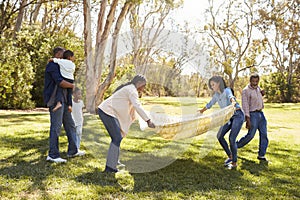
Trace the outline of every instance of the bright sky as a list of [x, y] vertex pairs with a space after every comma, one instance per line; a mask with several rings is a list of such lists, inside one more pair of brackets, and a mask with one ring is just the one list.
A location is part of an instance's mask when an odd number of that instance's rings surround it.
[[[187, 22], [190, 30], [202, 29], [205, 23], [204, 14], [206, 8], [207, 10], [208, 6], [208, 0], [184, 0], [184, 3], [183, 8], [178, 9], [172, 13], [171, 18], [175, 20], [175, 24], [179, 24], [182, 28], [186, 21]], [[83, 21], [82, 23], [82, 27], [81, 25], [78, 31], [79, 34], [82, 35], [83, 31], [82, 32], [83, 26]], [[125, 33], [127, 28], [126, 23], [121, 27], [124, 28]], [[219, 0], [215, 0], [213, 1], [220, 2], [220, 0]], [[96, 16], [94, 20], [98, 19], [97, 18]], [[188, 70], [186, 73], [190, 73]], [[93, 35], [95, 32], [94, 31], [93, 29]]]
[[206, 0], [199, 1], [197, 0], [185, 0], [184, 3], [184, 5], [182, 9], [182, 12], [179, 12], [180, 17], [184, 20], [191, 21], [189, 20], [196, 21], [201, 21], [201, 17], [203, 20], [203, 16], [205, 9], [209, 8], [208, 7], [208, 1]]
[[[181, 11], [176, 11], [176, 16], [175, 14], [176, 20], [176, 21], [181, 22], [188, 21], [190, 24], [194, 25], [201, 24], [202, 26], [204, 19], [204, 15], [205, 9], [208, 9], [209, 3], [208, 5], [208, 0], [184, 0], [184, 5], [182, 9], [179, 10]], [[220, 0], [214, 0], [214, 6], [219, 6], [219, 5], [224, 2]]]
[[[206, 9], [208, 9], [209, 3], [208, 5], [208, 0], [184, 0], [184, 3], [183, 8], [181, 8], [172, 13], [171, 18], [175, 20], [175, 24], [180, 24], [181, 27], [183, 27], [187, 21], [188, 24], [188, 29], [193, 32], [194, 29], [194, 31], [202, 29], [206, 23], [204, 14]], [[196, 63], [191, 60], [183, 68], [182, 74], [189, 74], [192, 72], [199, 72], [199, 69], [203, 67], [199, 66], [197, 61]], [[191, 40], [197, 40], [197, 38], [196, 38], [191, 35]], [[207, 65], [207, 62], [203, 61], [203, 65]], [[218, 2], [221, 0], [216, 0], [214, 1]], [[201, 58], [196, 58], [199, 59]]]
[[184, 24], [186, 20], [188, 22], [190, 26], [195, 26], [200, 24], [201, 22], [201, 18], [203, 19], [205, 9], [207, 8], [208, 4], [207, 0], [197, 1], [199, 0], [184, 0], [184, 4], [183, 8], [181, 8], [175, 11], [172, 15], [172, 17], [175, 21], [175, 23]]

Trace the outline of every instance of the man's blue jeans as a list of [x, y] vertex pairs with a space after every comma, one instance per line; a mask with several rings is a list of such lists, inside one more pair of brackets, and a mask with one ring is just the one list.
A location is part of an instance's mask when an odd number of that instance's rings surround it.
[[[230, 119], [228, 123], [227, 123], [219, 129], [218, 135], [217, 135], [219, 142], [225, 151], [228, 157], [231, 157], [232, 155], [232, 160], [233, 162], [237, 162], [237, 148], [236, 139], [244, 122], [245, 117], [243, 111], [241, 110], [236, 110], [234, 113], [234, 114]], [[229, 136], [229, 138], [230, 150], [228, 144], [224, 138], [225, 134], [231, 129]]]
[[76, 133], [75, 124], [72, 117], [70, 112], [68, 110], [68, 106], [64, 103], [62, 103], [62, 107], [57, 110], [57, 111], [53, 112], [52, 110], [55, 106], [55, 105], [50, 107], [49, 109], [50, 115], [50, 130], [49, 147], [49, 151], [48, 155], [52, 158], [54, 159], [60, 157], [59, 148], [59, 137], [61, 130], [62, 123], [63, 124], [68, 140], [68, 148], [67, 153], [68, 155], [72, 155], [76, 154], [78, 150], [76, 146]]
[[259, 130], [259, 150], [258, 155], [261, 157], [265, 156], [268, 145], [267, 128], [267, 121], [265, 117], [263, 112], [250, 112], [250, 116], [251, 128], [249, 129], [247, 134], [238, 141], [237, 144], [238, 148], [241, 148], [250, 142], [254, 137], [257, 129]]
[[118, 119], [115, 118], [105, 113], [100, 109], [98, 109], [98, 112], [99, 116], [108, 132], [112, 140], [111, 141], [107, 156], [106, 165], [107, 166], [113, 169], [116, 169], [117, 163], [119, 158], [120, 150], [120, 144], [123, 138], [122, 138], [120, 126]]

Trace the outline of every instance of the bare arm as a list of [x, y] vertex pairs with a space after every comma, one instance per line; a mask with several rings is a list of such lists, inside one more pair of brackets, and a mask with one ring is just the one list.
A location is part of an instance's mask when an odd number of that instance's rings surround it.
[[65, 88], [69, 88], [74, 89], [75, 85], [64, 80], [62, 80], [59, 85], [60, 87]]
[[151, 122], [150, 118], [147, 122], [148, 127], [151, 128], [155, 128], [155, 124], [152, 122]]
[[201, 113], [205, 112], [207, 109], [205, 106], [204, 108], [203, 108], [199, 110], [197, 110]]
[[230, 100], [233, 106], [235, 106], [236, 102], [235, 98], [231, 98]]

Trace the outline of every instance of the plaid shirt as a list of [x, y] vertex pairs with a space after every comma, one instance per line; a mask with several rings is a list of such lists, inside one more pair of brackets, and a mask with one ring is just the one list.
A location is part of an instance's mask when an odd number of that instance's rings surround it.
[[255, 88], [251, 87], [251, 85], [249, 84], [243, 89], [242, 94], [242, 108], [246, 116], [250, 117], [250, 112], [256, 111], [257, 110], [261, 110], [264, 108], [263, 97], [261, 93], [261, 89], [259, 87]]

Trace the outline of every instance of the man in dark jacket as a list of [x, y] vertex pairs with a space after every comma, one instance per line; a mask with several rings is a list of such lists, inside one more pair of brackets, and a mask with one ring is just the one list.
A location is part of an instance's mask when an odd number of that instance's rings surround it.
[[[61, 130], [62, 123], [63, 124], [68, 138], [68, 151], [67, 153], [68, 157], [80, 156], [84, 155], [84, 151], [78, 151], [76, 144], [76, 133], [75, 124], [70, 112], [68, 111], [68, 107], [66, 101], [67, 88], [74, 88], [74, 84], [68, 82], [64, 80], [60, 72], [59, 65], [53, 62], [49, 62], [46, 67], [44, 81], [44, 92], [43, 92], [45, 104], [49, 107], [50, 117], [50, 127], [49, 146], [49, 150], [48, 155], [46, 160], [48, 161], [60, 163], [62, 162], [66, 162], [66, 160], [60, 157], [59, 148], [59, 137]], [[55, 106], [55, 98], [57, 87], [63, 87], [63, 97], [62, 107], [54, 112], [52, 111]], [[54, 58], [62, 58], [63, 53], [64, 49], [60, 47], [53, 48], [53, 54]]]

